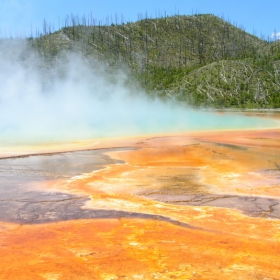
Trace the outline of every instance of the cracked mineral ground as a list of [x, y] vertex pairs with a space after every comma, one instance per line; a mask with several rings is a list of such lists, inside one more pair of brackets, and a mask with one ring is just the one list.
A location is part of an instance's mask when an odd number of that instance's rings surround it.
[[196, 132], [186, 134], [122, 139], [92, 146], [85, 150], [67, 152], [23, 155], [0, 159], [0, 279], [214, 279], [280, 279], [280, 129]]

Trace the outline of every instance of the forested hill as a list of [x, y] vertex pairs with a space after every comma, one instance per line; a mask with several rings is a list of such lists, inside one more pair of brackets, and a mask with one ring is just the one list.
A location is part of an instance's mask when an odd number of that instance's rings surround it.
[[193, 106], [250, 108], [280, 108], [280, 42], [269, 42], [252, 35], [224, 20], [212, 15], [205, 15], [179, 16], [165, 17], [153, 19], [148, 18], [133, 22], [117, 24], [94, 24], [85, 20], [78, 21], [74, 18], [69, 18], [69, 23], [59, 31], [52, 33], [47, 32], [47, 25], [41, 37], [27, 39], [29, 44], [50, 63], [62, 52], [78, 51], [85, 57], [101, 61], [113, 70], [122, 66], [129, 67], [131, 75], [131, 82], [140, 84], [149, 94], [156, 94], [165, 98], [172, 98], [189, 104]]

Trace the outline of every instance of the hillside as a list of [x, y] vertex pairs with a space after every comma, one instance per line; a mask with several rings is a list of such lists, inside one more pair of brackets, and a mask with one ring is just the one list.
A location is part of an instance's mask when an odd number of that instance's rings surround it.
[[85, 22], [80, 23], [72, 17], [71, 24], [52, 34], [46, 31], [37, 38], [29, 38], [28, 42], [44, 59], [46, 65], [51, 66], [63, 54], [75, 51], [80, 53], [89, 61], [100, 61], [112, 70], [122, 67], [127, 67], [131, 76], [130, 84], [138, 84], [151, 94], [156, 94], [164, 98], [174, 98], [193, 106], [252, 108], [280, 108], [280, 80], [279, 76], [280, 64], [280, 46], [279, 42], [270, 43], [245, 32], [241, 29], [224, 20], [212, 15], [195, 15], [191, 16], [176, 16], [153, 19], [144, 19], [134, 22], [115, 24], [98, 25]]

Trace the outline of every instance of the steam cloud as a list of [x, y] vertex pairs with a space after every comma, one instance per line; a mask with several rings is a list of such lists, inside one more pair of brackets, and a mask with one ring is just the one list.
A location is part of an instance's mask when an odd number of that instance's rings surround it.
[[142, 90], [132, 93], [130, 89], [125, 85], [128, 78], [123, 72], [119, 71], [112, 82], [112, 76], [107, 74], [109, 70], [86, 60], [77, 54], [68, 55], [62, 62], [58, 59], [56, 65], [46, 74], [41, 66], [41, 59], [27, 49], [25, 44], [13, 41], [6, 43], [2, 43], [0, 49], [0, 144], [34, 143], [84, 139], [154, 133], [185, 131], [200, 129], [222, 129], [231, 128], [267, 126], [271, 124], [268, 120], [229, 115], [220, 116], [214, 113], [204, 112], [189, 109], [174, 102], [165, 102], [147, 97]]

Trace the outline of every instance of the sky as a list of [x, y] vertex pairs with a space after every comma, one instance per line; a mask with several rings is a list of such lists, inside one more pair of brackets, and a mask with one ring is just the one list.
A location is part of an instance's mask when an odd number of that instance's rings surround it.
[[267, 39], [273, 39], [280, 38], [280, 22], [278, 21], [280, 9], [280, 0], [183, 0], [120, 0], [116, 1], [104, 0], [21, 0], [0, 0], [0, 37], [15, 37], [15, 36], [28, 37], [37, 30], [42, 31], [44, 19], [53, 30], [57, 30], [62, 26], [67, 16], [72, 15], [81, 17], [90, 15], [98, 22], [105, 22], [110, 19], [127, 22], [136, 20], [147, 15], [153, 17], [166, 14], [171, 16], [175, 14], [188, 15], [199, 13], [210, 13], [222, 17], [227, 20], [244, 29], [248, 32], [257, 36]]

